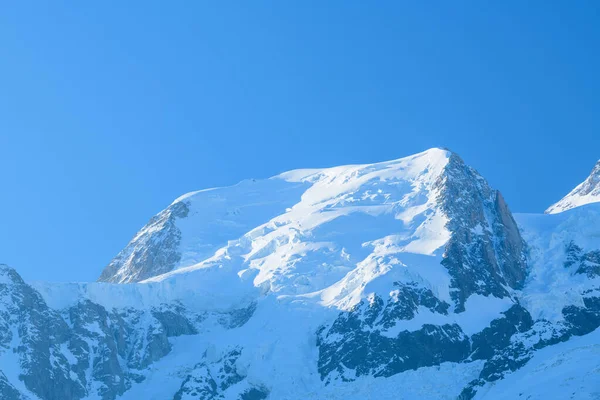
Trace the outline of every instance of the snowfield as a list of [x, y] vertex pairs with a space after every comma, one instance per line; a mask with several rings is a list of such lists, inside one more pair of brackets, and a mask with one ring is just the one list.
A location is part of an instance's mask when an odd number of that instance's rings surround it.
[[456, 155], [443, 149], [432, 149], [415, 155], [383, 163], [290, 171], [265, 180], [247, 180], [233, 186], [203, 190], [183, 195], [149, 221], [103, 271], [98, 283], [24, 283], [13, 269], [0, 265], [0, 399], [245, 399], [435, 399], [598, 398], [600, 391], [598, 356], [600, 316], [600, 205], [598, 165], [590, 177], [545, 214], [512, 214], [500, 193]]

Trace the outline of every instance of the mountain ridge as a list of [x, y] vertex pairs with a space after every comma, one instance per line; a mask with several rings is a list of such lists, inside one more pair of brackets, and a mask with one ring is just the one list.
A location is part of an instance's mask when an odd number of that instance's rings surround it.
[[561, 212], [587, 204], [600, 202], [600, 160], [598, 160], [588, 177], [564, 197], [556, 203], [550, 206], [544, 213], [552, 214]]
[[[0, 397], [8, 399], [219, 399], [358, 399], [378, 394], [379, 398], [493, 399], [500, 396], [494, 385], [520, 384], [517, 390], [538, 399], [546, 392], [525, 387], [520, 373], [531, 364], [557, 375], [561, 365], [548, 361], [560, 356], [588, 372], [600, 367], [600, 363], [581, 355], [595, 343], [600, 314], [600, 204], [589, 204], [553, 215], [512, 214], [501, 194], [455, 154], [439, 148], [383, 163], [286, 172], [265, 180], [246, 180], [235, 186], [194, 192], [181, 196], [146, 225], [105, 270], [113, 282], [51, 284], [42, 282], [26, 284], [12, 267], [0, 267]], [[591, 395], [597, 390], [593, 378], [573, 379], [572, 368], [555, 381], [555, 393]]]

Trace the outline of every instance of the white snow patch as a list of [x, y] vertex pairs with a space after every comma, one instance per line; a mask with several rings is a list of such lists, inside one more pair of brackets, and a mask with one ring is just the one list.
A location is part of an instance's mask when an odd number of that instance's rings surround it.
[[446, 315], [433, 312], [427, 308], [420, 306], [414, 318], [410, 320], [398, 320], [394, 327], [382, 332], [383, 335], [392, 338], [397, 337], [400, 332], [407, 331], [413, 331], [420, 330], [426, 324], [431, 324], [440, 326], [446, 324], [455, 324], [459, 325], [464, 333], [469, 336], [479, 332], [488, 327], [493, 320], [504, 317], [502, 313], [509, 309], [515, 303], [509, 298], [497, 298], [493, 296], [486, 296], [474, 294], [469, 297], [465, 303], [465, 311], [457, 314], [453, 313]]

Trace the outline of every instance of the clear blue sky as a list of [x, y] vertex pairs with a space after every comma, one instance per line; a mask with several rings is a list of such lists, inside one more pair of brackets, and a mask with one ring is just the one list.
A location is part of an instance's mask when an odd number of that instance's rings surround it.
[[13, 265], [28, 280], [92, 280], [147, 220], [181, 194], [201, 188], [233, 184], [244, 178], [264, 178], [292, 168], [371, 162], [397, 158], [440, 145], [457, 152], [503, 192], [514, 212], [540, 212], [585, 178], [600, 155], [600, 2], [583, 0], [574, 2], [522, 1], [473, 2], [261, 1], [96, 2], [11, 2], [3, 5], [0, 19], [0, 261]]

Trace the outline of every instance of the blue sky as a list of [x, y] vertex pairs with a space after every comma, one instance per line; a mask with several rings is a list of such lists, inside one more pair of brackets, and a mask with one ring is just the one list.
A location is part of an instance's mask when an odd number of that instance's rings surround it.
[[65, 2], [32, 3], [23, 1], [3, 5], [0, 28], [0, 261], [14, 266], [27, 280], [95, 280], [104, 266], [151, 217], [183, 193], [201, 188], [233, 184], [245, 178], [264, 178], [292, 168], [371, 162], [394, 159], [437, 146], [453, 149], [502, 191], [514, 212], [540, 212], [585, 178], [600, 155], [600, 31], [598, 2], [477, 2], [367, 2], [363, 1], [231, 2]]

